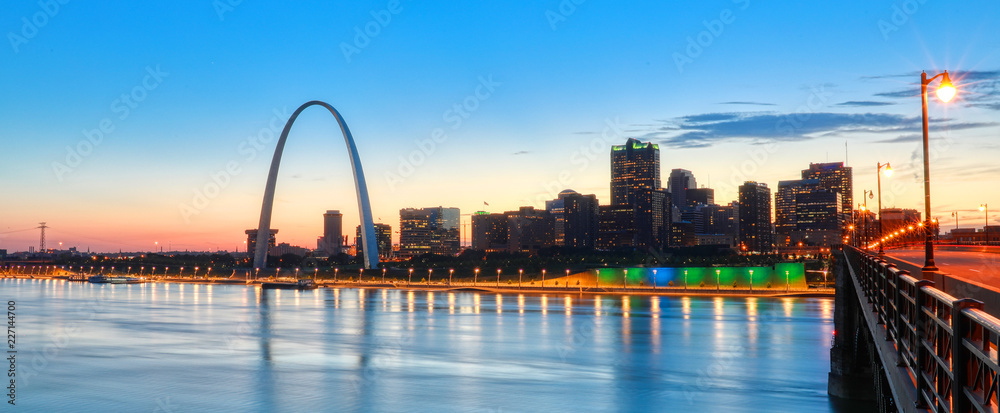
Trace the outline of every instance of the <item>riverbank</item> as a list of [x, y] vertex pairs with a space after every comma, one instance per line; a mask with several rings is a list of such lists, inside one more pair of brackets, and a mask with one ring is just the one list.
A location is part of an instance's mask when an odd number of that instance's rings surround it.
[[[744, 288], [704, 288], [629, 286], [575, 286], [565, 287], [532, 285], [535, 283], [509, 284], [471, 283], [467, 282], [443, 283], [421, 283], [336, 281], [320, 279], [316, 283], [323, 288], [392, 289], [414, 291], [443, 292], [477, 292], [495, 294], [521, 294], [544, 295], [548, 294], [567, 295], [630, 295], [653, 296], [710, 296], [733, 297], [833, 297], [836, 290], [829, 288], [791, 289], [779, 288], [748, 289]], [[152, 283], [174, 283], [220, 285], [259, 285], [267, 279], [247, 280], [240, 278], [197, 278], [159, 277], [145, 280]], [[2, 278], [53, 280], [67, 280], [68, 276], [52, 275], [6, 275]]]

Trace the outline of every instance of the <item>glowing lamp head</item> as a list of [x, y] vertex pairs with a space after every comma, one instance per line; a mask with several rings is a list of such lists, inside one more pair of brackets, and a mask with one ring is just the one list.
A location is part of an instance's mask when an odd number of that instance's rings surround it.
[[893, 169], [891, 168], [891, 164], [889, 164], [887, 163], [884, 171], [884, 175], [887, 177], [891, 177], [893, 173]]
[[948, 74], [947, 71], [945, 71], [942, 78], [941, 85], [938, 89], [936, 93], [940, 100], [944, 102], [948, 102], [955, 96], [956, 92], [956, 88], [952, 83]]
[[982, 204], [979, 206], [979, 210], [981, 211], [985, 211], [986, 206], [984, 205], [986, 204]]

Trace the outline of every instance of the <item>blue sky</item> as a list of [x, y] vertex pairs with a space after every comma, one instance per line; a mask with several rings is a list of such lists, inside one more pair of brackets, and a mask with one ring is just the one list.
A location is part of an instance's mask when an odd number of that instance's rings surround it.
[[[855, 168], [856, 192], [875, 188], [875, 162], [891, 162], [898, 172], [883, 188], [886, 206], [922, 208], [919, 162], [919, 71], [951, 70], [960, 89], [957, 99], [946, 105], [931, 98], [934, 213], [951, 227], [950, 211], [962, 210], [962, 226], [981, 225], [980, 202], [1000, 203], [996, 189], [1000, 176], [997, 114], [1000, 109], [1000, 6], [994, 2], [804, 2], [797, 4], [749, 1], [652, 2], [550, 1], [441, 5], [410, 1], [278, 2], [218, 0], [126, 4], [8, 2], [0, 16], [7, 44], [0, 46], [0, 110], [2, 114], [0, 165], [4, 201], [0, 206], [0, 248], [19, 251], [37, 243], [37, 231], [12, 232], [49, 222], [49, 242], [98, 250], [145, 250], [158, 243], [191, 250], [243, 248], [243, 230], [255, 226], [275, 133], [298, 105], [315, 98], [339, 108], [358, 141], [377, 219], [397, 227], [400, 207], [455, 206], [465, 214], [484, 208], [493, 212], [542, 203], [566, 187], [609, 199], [609, 146], [633, 137], [659, 143], [664, 177], [673, 167], [693, 170], [699, 182], [717, 188], [716, 201], [732, 201], [738, 182], [794, 179], [810, 162], [847, 161]], [[296, 123], [283, 157], [273, 222], [282, 241], [311, 247], [321, 231], [322, 211], [340, 208], [350, 229], [358, 219], [347, 153], [334, 121], [320, 109], [310, 109]], [[104, 122], [107, 131], [95, 146], [87, 140]], [[443, 129], [447, 138], [430, 141], [435, 129]]]

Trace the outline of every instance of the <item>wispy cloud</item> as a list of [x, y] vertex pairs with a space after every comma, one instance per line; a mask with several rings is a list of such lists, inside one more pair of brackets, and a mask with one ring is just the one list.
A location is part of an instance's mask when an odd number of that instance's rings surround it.
[[721, 102], [718, 104], [725, 105], [741, 105], [762, 106], [776, 106], [772, 103], [761, 102], [747, 101], [731, 101], [729, 102]]
[[[908, 141], [909, 135], [922, 130], [919, 117], [910, 117], [897, 114], [874, 113], [854, 114], [830, 113], [825, 112], [808, 114], [764, 112], [743, 113], [709, 113], [679, 117], [663, 127], [643, 135], [641, 139], [652, 140], [675, 148], [702, 148], [725, 142], [741, 141], [753, 144], [763, 141], [800, 141], [854, 133], [895, 133], [903, 136], [885, 140], [900, 142]], [[937, 127], [953, 130], [970, 129], [999, 125], [993, 122], [958, 122], [952, 119], [933, 120]]]
[[836, 104], [836, 106], [861, 107], [866, 107], [885, 106], [894, 105], [896, 104], [891, 102], [877, 101], [848, 101]]
[[[959, 90], [957, 98], [968, 107], [975, 107], [993, 110], [1000, 110], [1000, 70], [989, 70], [985, 71], [957, 71], [948, 73]], [[920, 83], [913, 83], [909, 88], [877, 93], [873, 96], [891, 99], [903, 99], [920, 97]], [[889, 75], [870, 77], [864, 79], [895, 78], [906, 77], [916, 79], [919, 75], [918, 71], [908, 74]]]
[[523, 151], [518, 151], [513, 153], [514, 157], [515, 156], [521, 155], [528, 154], [531, 152], [522, 150]]

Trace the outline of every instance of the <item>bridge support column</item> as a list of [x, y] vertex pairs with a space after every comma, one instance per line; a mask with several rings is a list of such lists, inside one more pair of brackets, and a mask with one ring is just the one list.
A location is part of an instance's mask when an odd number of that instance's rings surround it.
[[831, 350], [831, 369], [828, 379], [828, 393], [832, 396], [847, 399], [873, 401], [877, 400], [875, 381], [876, 377], [868, 343], [871, 339], [863, 320], [854, 286], [843, 255], [837, 255], [833, 263], [837, 290], [834, 317], [835, 333]]

